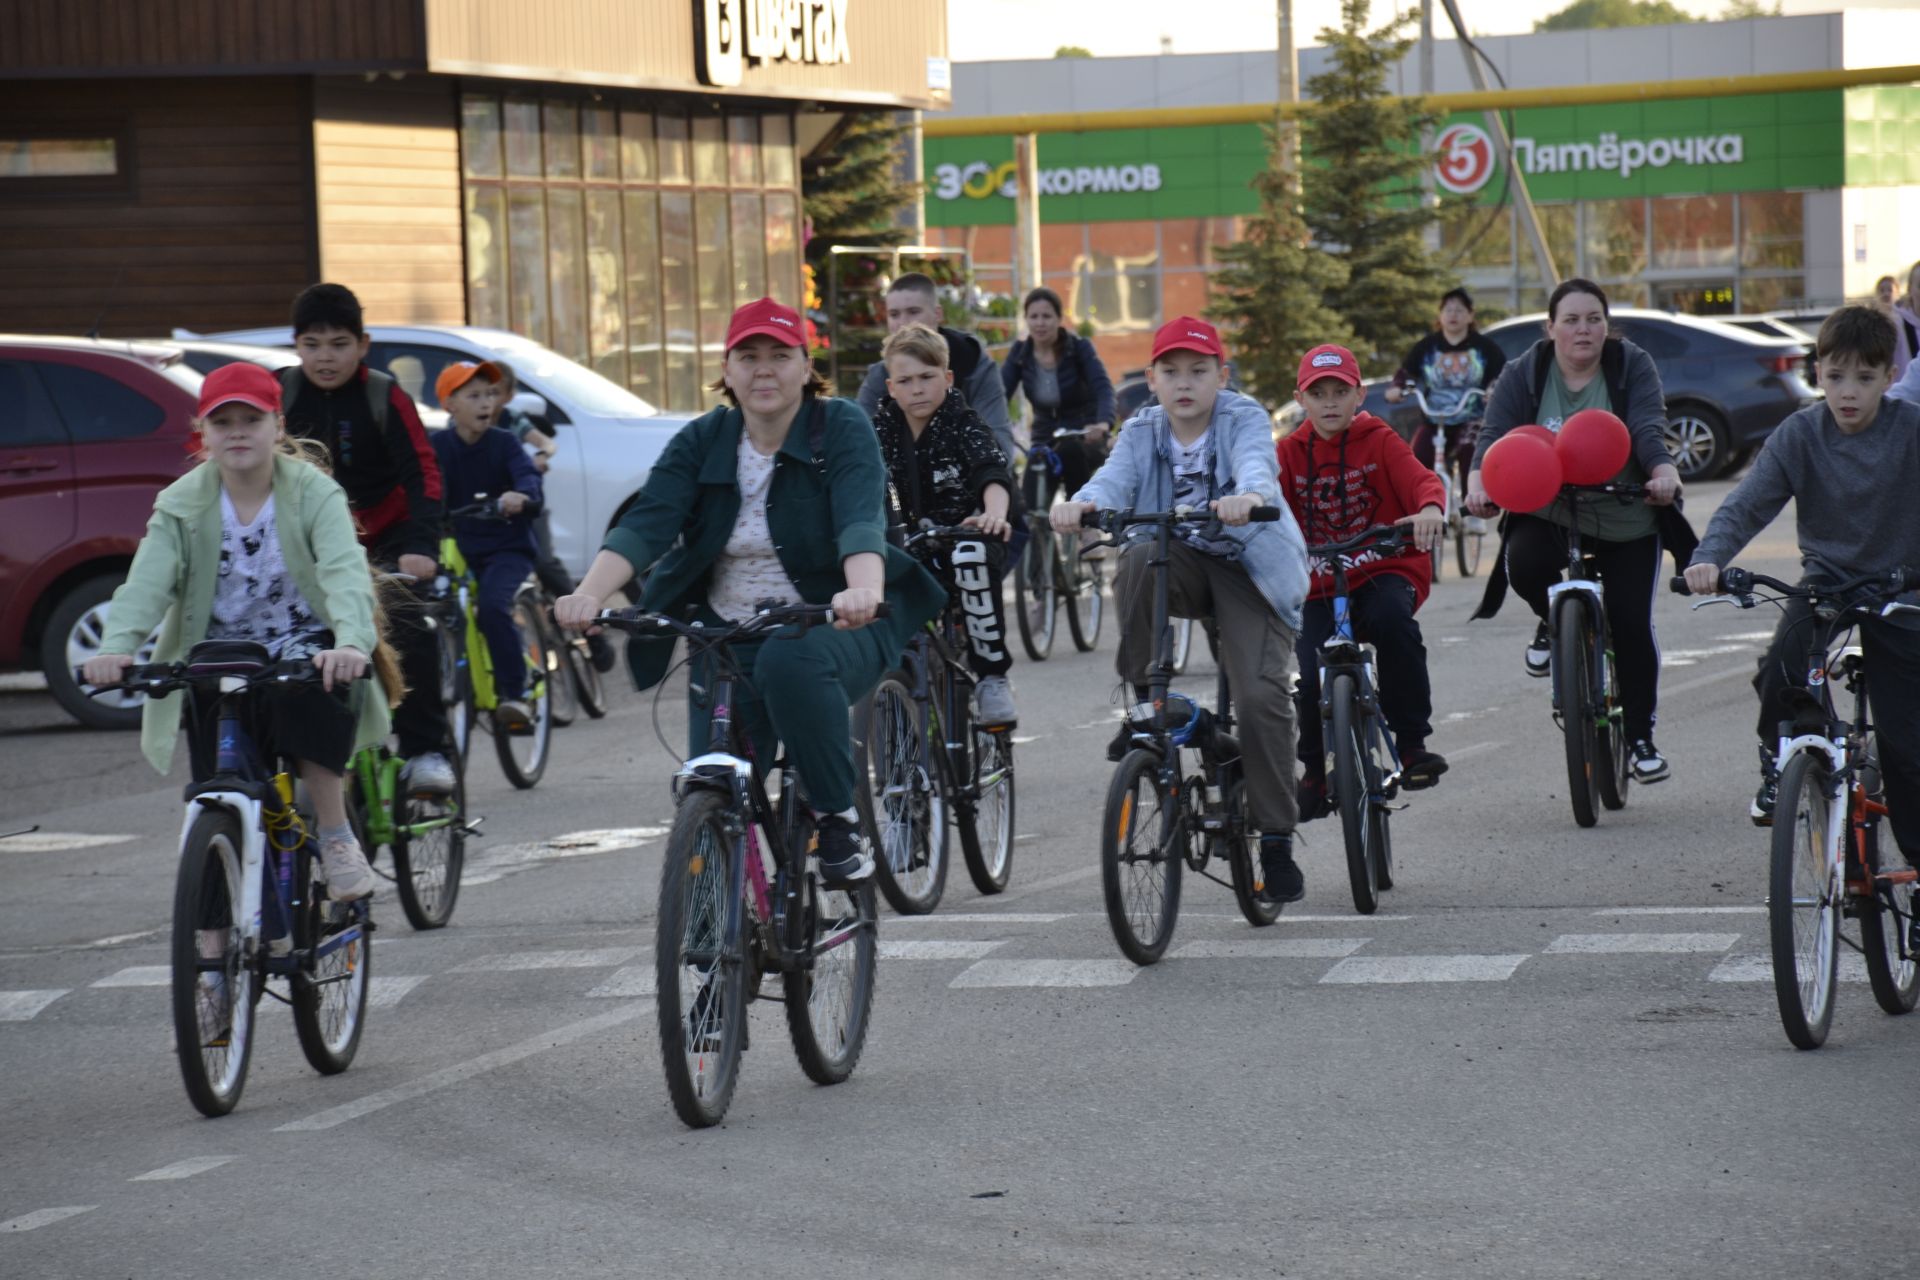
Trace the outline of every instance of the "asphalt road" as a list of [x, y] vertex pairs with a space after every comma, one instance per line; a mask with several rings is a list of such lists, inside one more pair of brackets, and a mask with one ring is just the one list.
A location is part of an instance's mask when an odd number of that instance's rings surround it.
[[[811, 1086], [791, 1058], [779, 1009], [763, 1003], [727, 1124], [690, 1133], [666, 1104], [645, 973], [673, 755], [654, 739], [651, 701], [624, 689], [610, 718], [560, 731], [547, 780], [516, 794], [477, 741], [469, 788], [486, 821], [452, 927], [417, 935], [383, 890], [373, 962], [378, 1003], [351, 1071], [321, 1079], [303, 1064], [282, 1007], [263, 1002], [251, 1078], [238, 1112], [209, 1122], [186, 1103], [171, 1050], [164, 963], [181, 779], [157, 780], [126, 736], [77, 731], [41, 694], [0, 694], [0, 830], [37, 821], [42, 840], [0, 842], [0, 1276], [151, 1277], [319, 1267], [361, 1276], [660, 1276], [747, 1271], [898, 1276], [1809, 1276], [1914, 1273], [1912, 1118], [1920, 1023], [1884, 1017], [1853, 972], [1826, 1049], [1796, 1053], [1780, 1033], [1765, 965], [1764, 837], [1745, 822], [1754, 779], [1749, 674], [1772, 620], [1763, 614], [1658, 604], [1666, 664], [1659, 738], [1675, 774], [1585, 832], [1573, 826], [1545, 684], [1523, 676], [1524, 608], [1468, 626], [1480, 585], [1447, 578], [1424, 610], [1447, 779], [1393, 819], [1398, 886], [1372, 918], [1353, 913], [1335, 824], [1306, 828], [1307, 897], [1267, 931], [1247, 927], [1227, 891], [1190, 877], [1170, 958], [1138, 971], [1113, 946], [1100, 903], [1096, 826], [1113, 715], [1110, 633], [1097, 653], [1020, 665], [1019, 842], [1011, 890], [982, 900], [957, 867], [936, 916], [886, 919], [872, 1033], [856, 1075], [839, 1088]], [[1790, 573], [1791, 524], [1782, 520], [1743, 562]], [[1697, 523], [1726, 485], [1695, 493]], [[669, 699], [660, 723], [675, 741], [681, 717]], [[1202, 653], [1188, 686], [1211, 689]], [[111, 838], [78, 847], [48, 832]]]

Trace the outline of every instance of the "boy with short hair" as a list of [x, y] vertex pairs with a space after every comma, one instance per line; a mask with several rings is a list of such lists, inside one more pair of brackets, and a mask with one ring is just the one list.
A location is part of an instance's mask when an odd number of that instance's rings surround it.
[[436, 380], [436, 398], [451, 420], [449, 429], [434, 433], [432, 442], [445, 485], [456, 506], [468, 505], [482, 495], [495, 499], [506, 522], [465, 518], [453, 521], [454, 536], [478, 586], [477, 623], [488, 644], [498, 702], [493, 714], [495, 725], [513, 734], [531, 729], [532, 712], [525, 700], [525, 660], [513, 614], [515, 594], [533, 571], [537, 552], [532, 525], [541, 503], [542, 489], [537, 471], [513, 433], [496, 425], [502, 373], [492, 362], [455, 362], [444, 367]]
[[[435, 576], [443, 506], [439, 467], [412, 400], [390, 375], [370, 369], [364, 361], [370, 344], [357, 298], [345, 286], [323, 283], [308, 287], [293, 302], [293, 333], [300, 364], [281, 373], [287, 433], [320, 442], [327, 448], [334, 479], [345, 489], [371, 563], [429, 581]], [[453, 770], [442, 750], [448, 736], [445, 709], [440, 700], [438, 646], [433, 632], [416, 620], [396, 617], [388, 638], [399, 653], [409, 691], [392, 718], [410, 787], [443, 795], [453, 789]]]
[[[1308, 587], [1307, 559], [1300, 531], [1281, 501], [1268, 411], [1247, 396], [1227, 390], [1224, 352], [1217, 330], [1205, 322], [1184, 315], [1163, 326], [1155, 335], [1147, 377], [1158, 399], [1128, 421], [1105, 464], [1070, 499], [1055, 503], [1050, 522], [1062, 536], [1078, 533], [1083, 514], [1094, 509], [1156, 511], [1212, 508], [1220, 525], [1181, 528], [1170, 548], [1169, 595], [1173, 615], [1213, 619], [1238, 713], [1252, 816], [1259, 829], [1264, 901], [1284, 904], [1304, 897], [1304, 878], [1292, 854], [1296, 819], [1294, 705], [1290, 686], [1295, 637]], [[1154, 655], [1152, 545], [1141, 526], [1122, 551], [1114, 588], [1121, 633], [1115, 666], [1137, 702], [1108, 752], [1116, 760], [1125, 752], [1138, 723], [1152, 719], [1147, 675]], [[1255, 507], [1280, 506], [1278, 521], [1249, 523]]]
[[[1329, 344], [1307, 351], [1298, 368], [1297, 396], [1307, 415], [1301, 425], [1276, 446], [1282, 489], [1303, 530], [1309, 554], [1316, 545], [1342, 541], [1378, 524], [1412, 525], [1416, 546], [1390, 558], [1371, 551], [1348, 561], [1349, 612], [1357, 639], [1376, 648], [1380, 709], [1396, 739], [1403, 785], [1413, 790], [1434, 785], [1448, 767], [1444, 758], [1425, 748], [1431, 729], [1431, 691], [1423, 638], [1415, 614], [1431, 589], [1430, 549], [1444, 527], [1444, 484], [1385, 421], [1359, 410], [1367, 397], [1356, 358], [1347, 348]], [[1326, 756], [1320, 710], [1319, 651], [1334, 631], [1332, 567], [1317, 557], [1311, 562], [1312, 582], [1297, 642], [1301, 821], [1326, 814]]]
[[[948, 366], [964, 401], [986, 424], [1010, 467], [1018, 452], [999, 366], [977, 338], [944, 325], [942, 308], [934, 281], [924, 273], [910, 272], [893, 279], [882, 299], [886, 324], [890, 334], [916, 324], [934, 330], [948, 345]], [[857, 395], [857, 401], [870, 417], [876, 415], [887, 392], [888, 373], [884, 357], [871, 365]]]
[[878, 406], [873, 421], [888, 472], [895, 508], [910, 530], [923, 519], [942, 526], [963, 525], [980, 530], [983, 538], [925, 547], [920, 557], [959, 600], [967, 618], [970, 667], [978, 679], [976, 693], [979, 721], [985, 727], [1010, 727], [1018, 722], [1007, 674], [1011, 664], [1002, 602], [1012, 480], [1006, 461], [988, 428], [955, 386], [947, 342], [938, 331], [914, 324], [891, 333], [882, 350], [888, 393]]
[[[1920, 524], [1912, 513], [1913, 494], [1920, 491], [1920, 406], [1884, 397], [1891, 381], [1896, 338], [1891, 322], [1873, 307], [1849, 306], [1834, 312], [1820, 328], [1815, 348], [1824, 400], [1788, 416], [1767, 440], [1748, 473], [1715, 512], [1684, 577], [1693, 594], [1717, 592], [1721, 571], [1792, 499], [1805, 580], [1839, 581], [1901, 567], [1920, 570]], [[1869, 672], [1869, 695], [1892, 834], [1906, 860], [1920, 867], [1920, 614], [1902, 613], [1862, 622], [1859, 631]], [[1806, 685], [1805, 650], [1810, 611], [1806, 601], [1791, 601], [1785, 608], [1753, 683], [1761, 702], [1757, 728], [1763, 780], [1749, 810], [1755, 825], [1771, 826], [1777, 785], [1774, 755], [1781, 723], [1794, 719], [1793, 692]]]

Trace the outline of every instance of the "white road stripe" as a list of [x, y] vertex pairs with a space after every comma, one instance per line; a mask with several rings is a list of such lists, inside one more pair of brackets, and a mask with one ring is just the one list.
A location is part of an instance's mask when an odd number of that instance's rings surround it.
[[1663, 916], [1668, 915], [1709, 915], [1714, 914], [1765, 915], [1767, 907], [1756, 906], [1653, 906], [1623, 907], [1595, 910], [1591, 914], [1596, 917], [1623, 915]]
[[1506, 955], [1446, 955], [1367, 957], [1350, 956], [1339, 961], [1321, 979], [1321, 983], [1386, 984], [1484, 981], [1506, 981], [1528, 956], [1521, 954]]
[[171, 982], [171, 966], [165, 965], [128, 967], [89, 984], [95, 988], [165, 986]]
[[0, 837], [0, 853], [17, 852], [50, 852], [107, 846], [131, 842], [140, 837], [130, 834], [98, 834], [40, 831]]
[[643, 953], [640, 946], [602, 949], [512, 953], [481, 957], [459, 965], [451, 971], [456, 973], [473, 972], [538, 970], [561, 968], [615, 967], [626, 963]]
[[952, 923], [968, 923], [984, 925], [999, 924], [1046, 924], [1069, 918], [1073, 913], [965, 913], [935, 914], [893, 917], [887, 921], [887, 927], [911, 924]]
[[926, 940], [912, 939], [908, 940], [881, 940], [878, 945], [878, 953], [881, 958], [904, 960], [978, 960], [1004, 944], [1004, 940], [997, 941]]
[[34, 990], [0, 991], [0, 1022], [26, 1021], [31, 1019], [53, 1002], [68, 993], [70, 989]]
[[1621, 933], [1617, 934], [1565, 934], [1555, 938], [1545, 949], [1545, 954], [1622, 954], [1643, 953], [1684, 954], [1728, 951], [1742, 936], [1736, 933]]
[[367, 1005], [371, 1008], [382, 1008], [395, 1006], [409, 993], [430, 975], [386, 975], [376, 974], [372, 976], [367, 998]]
[[98, 1205], [77, 1205], [38, 1210], [0, 1223], [0, 1233], [31, 1231], [96, 1209]]
[[241, 1157], [224, 1155], [189, 1158], [133, 1177], [129, 1181], [156, 1181], [185, 1179], [230, 1163]]
[[[1708, 981], [1735, 983], [1770, 983], [1774, 980], [1770, 956], [1762, 955], [1727, 956], [1708, 975]], [[1863, 956], [1843, 949], [1839, 956], [1838, 981], [1850, 983], [1864, 983], [1868, 981]]]
[[277, 1127], [274, 1132], [307, 1132], [328, 1130], [396, 1104], [443, 1089], [554, 1048], [560, 1047], [638, 1019], [654, 1010], [654, 1002], [645, 999], [547, 1032], [528, 1040], [431, 1073], [427, 1075]]
[[593, 989], [587, 992], [587, 998], [629, 998], [651, 996], [657, 992], [656, 968], [650, 963], [621, 968]]
[[953, 988], [1048, 987], [1093, 987], [1127, 985], [1142, 971], [1125, 960], [981, 960], [957, 975], [948, 985]]
[[1173, 958], [1194, 959], [1338, 958], [1348, 956], [1367, 944], [1370, 938], [1302, 938], [1219, 940], [1200, 940], [1189, 943], [1171, 953]]

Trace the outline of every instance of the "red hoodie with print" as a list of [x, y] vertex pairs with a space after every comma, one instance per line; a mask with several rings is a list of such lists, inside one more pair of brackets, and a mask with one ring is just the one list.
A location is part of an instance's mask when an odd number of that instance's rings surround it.
[[[1444, 508], [1444, 488], [1436, 472], [1418, 462], [1411, 449], [1387, 422], [1361, 411], [1345, 431], [1330, 440], [1321, 437], [1306, 421], [1276, 445], [1281, 489], [1309, 546], [1345, 540], [1376, 524], [1391, 524], [1430, 505]], [[1431, 588], [1431, 557], [1410, 547], [1402, 554], [1386, 558], [1376, 551], [1363, 552], [1348, 568], [1349, 589], [1383, 573], [1400, 574], [1415, 585], [1417, 609]], [[1309, 599], [1331, 596], [1333, 579], [1322, 558], [1312, 557]]]

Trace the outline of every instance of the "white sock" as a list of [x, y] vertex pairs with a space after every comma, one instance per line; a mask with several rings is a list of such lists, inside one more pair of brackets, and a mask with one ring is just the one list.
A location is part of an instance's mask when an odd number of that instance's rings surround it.
[[813, 811], [816, 819], [830, 816], [837, 817], [847, 822], [857, 825], [859, 816], [856, 808], [850, 807], [836, 814], [827, 814], [817, 810]]
[[329, 827], [321, 826], [318, 831], [318, 837], [322, 842], [331, 841], [352, 841], [354, 838], [351, 826], [347, 824], [342, 824], [336, 827]]

